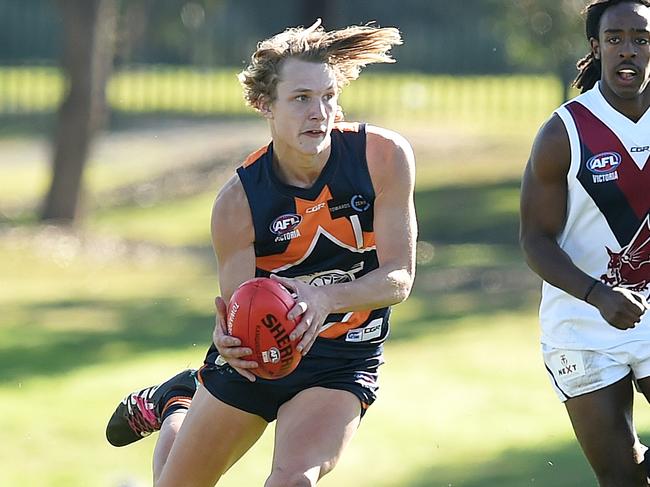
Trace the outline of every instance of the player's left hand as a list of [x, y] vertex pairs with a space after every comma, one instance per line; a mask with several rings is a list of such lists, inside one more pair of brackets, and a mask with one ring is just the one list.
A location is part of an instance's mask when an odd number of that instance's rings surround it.
[[300, 340], [296, 348], [304, 357], [310, 349], [315, 341], [326, 318], [331, 312], [331, 306], [324, 289], [315, 286], [311, 286], [297, 279], [271, 275], [271, 278], [278, 281], [295, 294], [296, 305], [288, 312], [287, 318], [300, 321], [290, 335], [292, 341]]

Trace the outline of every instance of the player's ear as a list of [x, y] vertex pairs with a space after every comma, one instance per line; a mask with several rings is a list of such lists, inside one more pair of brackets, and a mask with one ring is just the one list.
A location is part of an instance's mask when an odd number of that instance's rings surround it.
[[334, 120], [336, 122], [342, 122], [345, 120], [345, 116], [341, 106], [339, 105], [337, 105], [337, 109]]
[[596, 60], [600, 60], [600, 48], [598, 39], [592, 37], [591, 39], [590, 37], [590, 42], [592, 54]]
[[273, 113], [271, 108], [272, 100], [267, 96], [261, 96], [258, 102], [257, 107], [258, 111], [262, 114], [263, 117], [269, 119], [273, 119]]

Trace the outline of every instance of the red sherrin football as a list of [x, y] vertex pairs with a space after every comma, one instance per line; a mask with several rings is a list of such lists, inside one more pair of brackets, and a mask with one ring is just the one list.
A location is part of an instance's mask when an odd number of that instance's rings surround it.
[[243, 283], [233, 293], [228, 306], [227, 324], [228, 334], [239, 338], [244, 346], [253, 350], [253, 355], [242, 358], [256, 361], [260, 367], [249, 369], [253, 374], [266, 379], [278, 379], [291, 373], [297, 366], [302, 356], [296, 349], [297, 343], [290, 341], [289, 335], [296, 325], [296, 321], [287, 319], [287, 313], [296, 304], [289, 291], [280, 283], [269, 278], [254, 278]]

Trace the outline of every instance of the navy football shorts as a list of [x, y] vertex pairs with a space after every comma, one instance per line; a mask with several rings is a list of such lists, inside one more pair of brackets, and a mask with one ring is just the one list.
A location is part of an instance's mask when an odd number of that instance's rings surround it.
[[301, 361], [295, 371], [283, 378], [272, 380], [257, 378], [255, 382], [251, 382], [239, 374], [227, 364], [216, 365], [214, 359], [216, 355], [210, 354], [198, 375], [200, 382], [212, 395], [223, 402], [241, 410], [257, 415], [269, 422], [276, 420], [279, 407], [305, 389], [316, 387], [348, 391], [355, 395], [360, 400], [362, 416], [375, 399], [378, 388], [378, 367], [384, 363], [382, 356], [352, 359], [315, 356], [309, 353]]

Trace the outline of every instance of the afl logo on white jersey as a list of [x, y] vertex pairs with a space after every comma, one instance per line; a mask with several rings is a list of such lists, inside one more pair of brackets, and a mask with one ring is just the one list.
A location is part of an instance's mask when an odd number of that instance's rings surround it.
[[593, 156], [586, 163], [587, 168], [594, 174], [604, 174], [612, 172], [618, 167], [621, 162], [621, 155], [615, 152], [604, 152]]
[[616, 152], [604, 152], [593, 156], [586, 162], [586, 166], [592, 174], [593, 183], [604, 183], [617, 180], [618, 176], [617, 168], [621, 162], [621, 156]]

